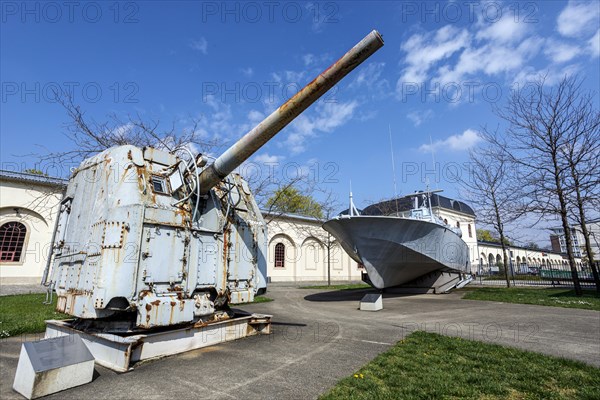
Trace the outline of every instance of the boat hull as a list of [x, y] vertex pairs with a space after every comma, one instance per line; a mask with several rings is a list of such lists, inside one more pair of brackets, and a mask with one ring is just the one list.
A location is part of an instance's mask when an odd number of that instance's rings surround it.
[[380, 289], [402, 285], [437, 270], [448, 270], [464, 273], [469, 273], [468, 245], [448, 227], [427, 221], [385, 216], [355, 216], [329, 220], [322, 227], [336, 238], [347, 253], [356, 261], [364, 265], [372, 285]]

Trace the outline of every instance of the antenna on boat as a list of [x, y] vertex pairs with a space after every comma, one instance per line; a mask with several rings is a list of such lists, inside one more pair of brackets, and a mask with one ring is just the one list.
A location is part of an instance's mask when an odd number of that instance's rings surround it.
[[432, 208], [431, 197], [432, 191], [430, 191], [429, 182], [427, 182], [427, 188], [426, 192], [427, 200], [430, 216], [431, 221], [434, 222], [434, 216]]
[[430, 134], [430, 146], [432, 158], [433, 165], [434, 171], [436, 170], [436, 166], [434, 154], [434, 149], [432, 141], [432, 138]]
[[351, 217], [360, 215], [353, 202], [352, 185], [350, 179], [350, 184], [349, 203], [349, 216]]
[[392, 138], [391, 128], [391, 124], [389, 124], [388, 123], [391, 154], [392, 165], [393, 179], [394, 189], [395, 201], [397, 216], [399, 212], [397, 187], [396, 178], [395, 165]]

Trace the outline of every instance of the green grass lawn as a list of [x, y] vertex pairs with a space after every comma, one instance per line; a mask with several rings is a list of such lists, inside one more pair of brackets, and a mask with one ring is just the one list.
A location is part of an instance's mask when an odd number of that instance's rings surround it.
[[274, 300], [270, 298], [262, 295], [260, 295], [254, 297], [254, 301], [250, 303], [232, 303], [232, 305], [241, 305], [248, 304], [261, 303], [270, 302]]
[[[4, 338], [21, 334], [42, 332], [46, 329], [44, 321], [50, 319], [66, 319], [73, 317], [55, 311], [56, 303], [56, 298], [54, 295], [54, 300], [52, 305], [44, 305], [46, 294], [24, 294], [22, 295], [0, 296], [0, 338]], [[263, 296], [256, 296], [253, 303], [260, 303], [273, 301], [273, 299]]]
[[70, 316], [55, 311], [56, 303], [56, 297], [54, 296], [53, 304], [49, 305], [42, 304], [46, 298], [46, 294], [25, 294], [21, 295], [0, 296], [0, 338], [8, 337], [26, 333], [33, 333], [42, 332], [46, 329], [44, 321], [50, 319], [63, 319], [70, 318]]
[[600, 297], [592, 290], [584, 290], [581, 297], [576, 296], [574, 290], [566, 289], [555, 289], [545, 288], [541, 289], [531, 288], [471, 288], [465, 289], [465, 294], [462, 299], [493, 301], [511, 303], [530, 304], [571, 308], [576, 308], [594, 310], [600, 311]]
[[325, 285], [305, 286], [301, 286], [300, 289], [318, 289], [341, 290], [348, 290], [363, 289], [370, 288], [371, 286], [365, 283], [357, 283], [355, 284], [347, 284], [331, 285], [329, 286]]
[[323, 399], [470, 399], [600, 399], [600, 369], [582, 363], [496, 345], [443, 336], [433, 333], [415, 332], [347, 378], [343, 379], [320, 399]]
[[[513, 276], [509, 276], [509, 278], [512, 282], [513, 280], [520, 281], [540, 281], [545, 280], [551, 283], [551, 279], [543, 279], [539, 276], [533, 275], [515, 275]], [[498, 280], [505, 281], [506, 279], [504, 275], [502, 274], [498, 274], [500, 275], [487, 276], [482, 279], [486, 281], [491, 280]], [[478, 279], [480, 278], [475, 278]]]

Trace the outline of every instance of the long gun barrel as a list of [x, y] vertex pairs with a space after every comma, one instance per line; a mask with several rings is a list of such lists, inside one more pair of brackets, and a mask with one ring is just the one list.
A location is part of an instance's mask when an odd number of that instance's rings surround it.
[[374, 30], [364, 38], [335, 63], [320, 74], [311, 82], [276, 110], [217, 158], [215, 162], [202, 171], [199, 177], [200, 193], [205, 194], [220, 181], [246, 160], [294, 119], [349, 73], [383, 46], [384, 42], [378, 31]]

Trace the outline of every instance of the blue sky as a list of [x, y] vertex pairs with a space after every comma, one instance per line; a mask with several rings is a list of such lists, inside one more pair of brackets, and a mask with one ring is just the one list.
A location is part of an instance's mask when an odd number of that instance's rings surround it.
[[[345, 204], [350, 181], [358, 207], [394, 194], [389, 129], [392, 134], [398, 192], [404, 194], [429, 186], [443, 189], [448, 196], [459, 197], [459, 189], [450, 176], [467, 162], [468, 149], [478, 144], [477, 132], [483, 125], [503, 127], [491, 107], [504, 104], [511, 91], [523, 87], [543, 73], [551, 84], [567, 73], [579, 73], [587, 89], [599, 90], [600, 2], [535, 1], [365, 2], [191, 2], [134, 1], [130, 2], [1, 2], [1, 161], [3, 169], [35, 168], [35, 158], [26, 154], [72, 147], [63, 134], [68, 117], [52, 98], [52, 88], [69, 89], [87, 115], [101, 122], [110, 112], [122, 116], [139, 113], [143, 118], [158, 120], [167, 126], [174, 121], [178, 130], [189, 129], [191, 117], [200, 121], [200, 132], [207, 138], [232, 143], [373, 29], [381, 31], [385, 45], [251, 159], [265, 175], [276, 162], [278, 174], [292, 174], [299, 168], [309, 172], [321, 185], [338, 194], [341, 203]], [[56, 175], [57, 168], [36, 166]]]

